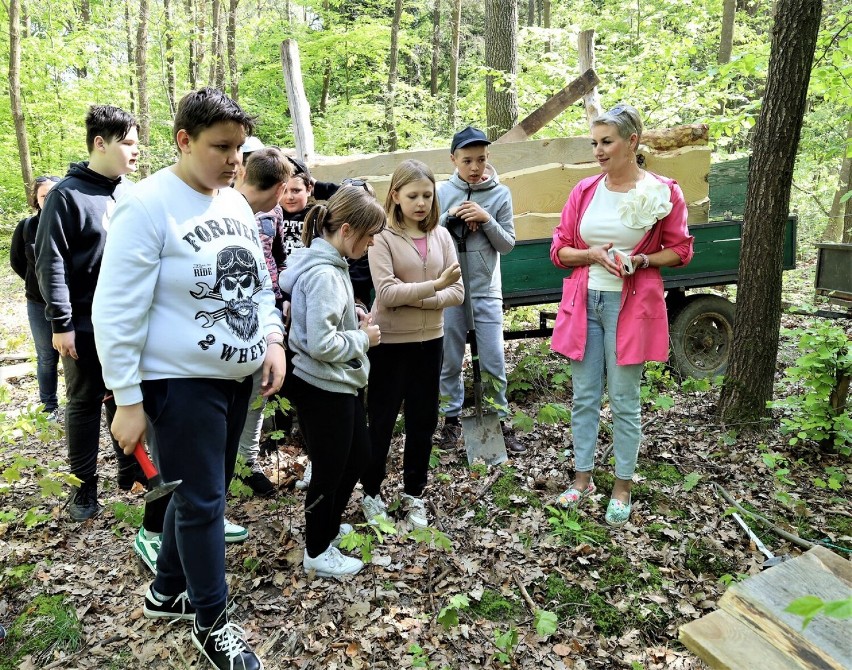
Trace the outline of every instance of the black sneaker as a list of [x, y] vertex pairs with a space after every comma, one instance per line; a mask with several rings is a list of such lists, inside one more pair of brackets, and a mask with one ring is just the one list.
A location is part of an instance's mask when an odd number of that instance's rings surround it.
[[73, 521], [81, 522], [94, 517], [100, 513], [102, 508], [97, 499], [97, 489], [98, 477], [95, 476], [88, 481], [83, 482], [75, 492], [69, 506], [69, 515]]
[[193, 644], [212, 665], [219, 670], [263, 670], [263, 664], [245, 641], [245, 632], [240, 626], [227, 621], [224, 612], [219, 621], [212, 628], [200, 631], [197, 626], [197, 622], [193, 625], [192, 638]]
[[511, 454], [521, 454], [526, 453], [527, 449], [518, 439], [513, 428], [506, 425], [501, 422], [501, 427], [507, 452]]
[[271, 497], [275, 492], [275, 486], [266, 476], [261, 470], [257, 469], [252, 471], [243, 481], [252, 490], [255, 495], [262, 497]]
[[462, 432], [461, 425], [458, 421], [447, 421], [446, 418], [440, 432], [438, 442], [441, 447], [447, 449], [453, 449], [457, 447], [460, 441]]
[[189, 601], [188, 595], [186, 591], [176, 596], [170, 597], [166, 600], [162, 602], [155, 596], [150, 586], [145, 597], [143, 612], [145, 617], [150, 619], [163, 618], [174, 620], [194, 620], [195, 616], [195, 609]]

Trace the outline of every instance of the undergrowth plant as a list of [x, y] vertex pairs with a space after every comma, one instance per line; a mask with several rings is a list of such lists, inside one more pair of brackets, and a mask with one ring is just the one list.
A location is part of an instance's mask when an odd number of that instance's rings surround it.
[[769, 402], [767, 406], [784, 410], [784, 415], [781, 419], [781, 431], [791, 436], [789, 441], [792, 446], [807, 440], [819, 443], [823, 447], [830, 447], [847, 456], [852, 455], [852, 416], [847, 401], [852, 370], [852, 345], [842, 326], [822, 320], [815, 320], [804, 328], [783, 331], [798, 337], [797, 350], [803, 352], [794, 365], [787, 368], [783, 382], [787, 388], [802, 388], [802, 392]]

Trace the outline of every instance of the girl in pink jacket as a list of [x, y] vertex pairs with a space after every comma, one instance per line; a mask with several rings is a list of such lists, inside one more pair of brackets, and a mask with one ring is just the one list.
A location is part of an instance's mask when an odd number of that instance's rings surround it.
[[606, 513], [607, 524], [621, 526], [628, 520], [631, 510], [631, 489], [640, 441], [640, 384], [644, 361], [666, 361], [668, 356], [668, 324], [660, 268], [686, 265], [692, 257], [692, 240], [686, 225], [687, 211], [682, 192], [676, 182], [643, 170], [636, 155], [643, 124], [636, 108], [620, 104], [592, 122], [592, 146], [602, 174], [582, 180], [571, 192], [553, 236], [550, 259], [558, 267], [573, 270], [563, 283], [563, 294], [553, 333], [552, 349], [571, 359], [574, 398], [572, 424], [575, 459], [575, 481], [557, 500], [563, 507], [571, 506], [595, 491], [592, 474], [605, 380], [613, 416], [613, 441], [616, 479]]

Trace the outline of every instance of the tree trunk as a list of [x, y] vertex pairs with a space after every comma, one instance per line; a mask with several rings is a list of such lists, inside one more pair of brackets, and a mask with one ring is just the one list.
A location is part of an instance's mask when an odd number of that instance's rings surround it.
[[388, 151], [394, 151], [398, 150], [398, 140], [394, 116], [395, 91], [398, 77], [398, 44], [399, 28], [401, 19], [403, 0], [395, 0], [394, 12], [391, 29], [391, 38], [389, 60], [389, 69], [385, 100], [385, 124], [388, 137]]
[[[88, 31], [91, 25], [91, 11], [90, 0], [80, 0], [78, 26], [84, 31]], [[83, 79], [87, 78], [88, 74], [88, 70], [86, 66], [74, 67], [77, 77]]]
[[451, 23], [452, 42], [450, 56], [450, 71], [449, 90], [448, 113], [447, 121], [448, 129], [453, 130], [456, 125], [459, 69], [460, 27], [461, 17], [461, 0], [453, 0]]
[[238, 101], [239, 91], [239, 74], [236, 53], [236, 33], [237, 11], [239, 0], [230, 0], [229, 7], [227, 29], [227, 44], [228, 64], [230, 83], [230, 96], [234, 101]]
[[438, 93], [439, 75], [440, 37], [440, 18], [441, 0], [434, 0], [433, 9], [432, 54], [430, 76], [430, 92], [432, 97], [436, 97]]
[[721, 64], [730, 62], [731, 57], [737, 0], [724, 0], [724, 4], [719, 51], [717, 61]]
[[485, 0], [485, 62], [488, 73], [486, 75], [486, 105], [487, 135], [489, 139], [494, 140], [516, 125], [518, 118], [518, 102], [515, 78], [517, 71], [517, 22], [518, 0]]
[[536, 5], [536, 0], [528, 0], [527, 8], [528, 12], [527, 18], [529, 27], [534, 27], [536, 24], [536, 11], [535, 13]]
[[[581, 73], [595, 69], [594, 38], [594, 29], [581, 31], [578, 38], [578, 52], [579, 68]], [[602, 109], [598, 90], [596, 85], [591, 91], [583, 96], [586, 115], [589, 122], [601, 115]]]
[[164, 8], [164, 26], [165, 34], [167, 81], [167, 94], [171, 116], [174, 117], [176, 110], [176, 68], [174, 54], [174, 21], [172, 0], [163, 0]]
[[124, 6], [126, 30], [125, 32], [127, 57], [128, 61], [130, 104], [130, 112], [135, 115], [137, 110], [136, 107], [135, 61], [133, 27], [130, 12], [130, 3], [126, 2]]
[[822, 242], [848, 242], [852, 229], [852, 197], [844, 203], [841, 202], [842, 197], [852, 189], [852, 148], [852, 118], [847, 124], [847, 131], [839, 179], [838, 187], [835, 193], [830, 211], [828, 223], [822, 235]]
[[213, 0], [212, 4], [211, 35], [211, 52], [210, 73], [209, 78], [211, 85], [220, 90], [224, 91], [225, 69], [225, 59], [224, 54], [222, 25], [223, 21], [222, 0]]
[[136, 73], [138, 89], [138, 110], [137, 119], [139, 123], [139, 142], [144, 150], [140, 153], [139, 162], [139, 172], [142, 179], [150, 174], [150, 152], [146, 150], [150, 144], [150, 113], [147, 86], [147, 49], [149, 14], [149, 0], [140, 0], [139, 9], [139, 19], [137, 27], [136, 52]]
[[33, 183], [33, 176], [25, 117], [22, 108], [20, 82], [21, 49], [20, 12], [20, 0], [10, 0], [8, 8], [9, 16], [9, 90], [11, 109], [16, 135], [24, 189], [26, 194]]
[[778, 21], [774, 24], [766, 89], [754, 139], [745, 208], [740, 262], [736, 318], [729, 362], [719, 402], [719, 414], [725, 422], [746, 422], [767, 416], [766, 404], [772, 397], [779, 336], [784, 232], [788, 213], [793, 170], [806, 104], [807, 92], [822, 8], [822, 0], [779, 0]]
[[[543, 12], [543, 27], [545, 30], [549, 30], [551, 26], [551, 0], [542, 0]], [[545, 52], [549, 52], [552, 51], [552, 40], [549, 33], [545, 43]]]

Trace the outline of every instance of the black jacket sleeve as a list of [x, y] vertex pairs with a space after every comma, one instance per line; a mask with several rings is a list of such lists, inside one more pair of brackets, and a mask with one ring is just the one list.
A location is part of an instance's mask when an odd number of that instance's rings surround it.
[[27, 264], [24, 234], [24, 229], [28, 219], [24, 218], [18, 223], [13, 233], [10, 244], [10, 252], [9, 256], [10, 264], [15, 273], [23, 279], [26, 279]]

